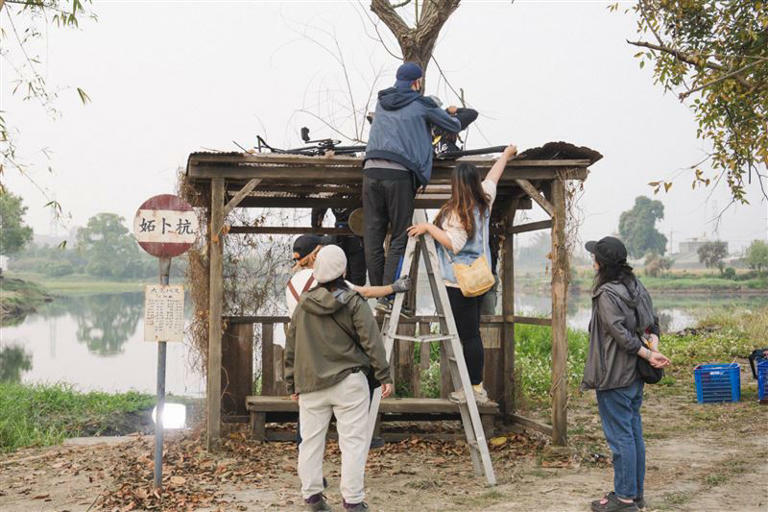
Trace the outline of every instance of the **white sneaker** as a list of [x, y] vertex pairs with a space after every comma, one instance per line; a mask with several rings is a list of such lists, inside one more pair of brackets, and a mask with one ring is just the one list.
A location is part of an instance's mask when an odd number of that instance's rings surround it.
[[466, 396], [463, 389], [449, 393], [449, 400], [456, 403], [465, 403], [466, 401]]
[[476, 403], [480, 405], [485, 404], [491, 402], [484, 387], [479, 391], [478, 391], [473, 388], [473, 392]]

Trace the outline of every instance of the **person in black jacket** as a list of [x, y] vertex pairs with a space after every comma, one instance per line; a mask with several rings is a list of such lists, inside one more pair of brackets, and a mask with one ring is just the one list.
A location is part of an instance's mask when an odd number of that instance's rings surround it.
[[589, 241], [585, 248], [593, 254], [596, 273], [592, 302], [592, 316], [589, 326], [590, 343], [582, 384], [582, 389], [595, 389], [599, 412], [606, 440], [613, 454], [614, 490], [590, 504], [593, 512], [635, 512], [644, 506], [645, 448], [640, 410], [642, 404], [644, 383], [637, 369], [638, 357], [645, 359], [656, 369], [670, 365], [670, 360], [658, 351], [659, 337], [658, 319], [653, 315], [651, 306], [641, 316], [639, 302], [651, 304], [650, 297], [627, 263], [627, 250], [621, 241], [613, 237], [605, 237], [598, 241]]
[[[355, 235], [333, 235], [329, 237], [329, 242], [342, 248], [347, 258], [346, 280], [357, 286], [364, 286], [366, 283], [366, 267], [363, 238]], [[350, 215], [355, 208], [330, 208], [335, 218], [334, 227], [339, 228], [347, 228]], [[318, 228], [322, 227], [323, 220], [328, 208], [313, 208], [311, 212], [311, 223], [313, 227]]]

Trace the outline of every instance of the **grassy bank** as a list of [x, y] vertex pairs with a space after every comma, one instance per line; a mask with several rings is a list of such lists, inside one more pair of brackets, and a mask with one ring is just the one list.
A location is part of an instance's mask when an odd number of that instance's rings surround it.
[[[688, 393], [694, 398], [692, 385], [693, 369], [697, 364], [740, 362], [745, 372], [748, 365], [746, 357], [752, 350], [768, 345], [768, 307], [764, 306], [753, 310], [741, 307], [712, 309], [704, 313], [697, 329], [690, 329], [681, 334], [662, 335], [661, 351], [671, 359], [673, 364], [666, 372], [666, 376], [662, 384], [670, 388], [676, 384], [682, 384], [677, 391]], [[516, 368], [519, 397], [523, 406], [538, 407], [548, 405], [551, 382], [551, 336], [549, 327], [519, 325], [515, 327], [516, 347]], [[588, 334], [582, 331], [568, 330], [568, 384], [571, 392], [576, 392], [580, 384], [589, 343]]]
[[117, 394], [111, 394], [98, 392], [82, 393], [76, 391], [70, 386], [61, 384], [30, 386], [13, 383], [0, 382], [0, 452], [12, 451], [22, 447], [51, 445], [61, 442], [64, 438], [85, 435], [108, 434], [120, 429], [125, 421], [125, 413], [139, 412], [154, 406], [154, 396], [132, 392]]
[[6, 276], [0, 278], [0, 325], [6, 326], [19, 324], [29, 314], [33, 312], [42, 304], [52, 299], [47, 290], [36, 283]]
[[135, 292], [142, 291], [145, 285], [150, 280], [132, 281], [108, 281], [85, 275], [73, 274], [58, 278], [46, 276], [42, 274], [28, 273], [13, 273], [14, 277], [38, 283], [54, 295], [78, 296], [96, 294], [112, 293]]

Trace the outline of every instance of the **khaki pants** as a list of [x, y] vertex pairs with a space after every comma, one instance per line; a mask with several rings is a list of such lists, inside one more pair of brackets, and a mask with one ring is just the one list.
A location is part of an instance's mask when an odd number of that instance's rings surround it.
[[300, 430], [302, 441], [299, 447], [298, 472], [302, 485], [302, 495], [304, 499], [323, 492], [323, 461], [327, 431], [332, 413], [336, 418], [336, 422], [341, 453], [341, 479], [340, 488], [342, 496], [347, 503], [358, 503], [364, 500], [364, 473], [368, 450], [366, 443], [367, 433], [369, 401], [369, 391], [366, 375], [362, 372], [357, 372], [349, 375], [342, 381], [329, 388], [299, 395]]

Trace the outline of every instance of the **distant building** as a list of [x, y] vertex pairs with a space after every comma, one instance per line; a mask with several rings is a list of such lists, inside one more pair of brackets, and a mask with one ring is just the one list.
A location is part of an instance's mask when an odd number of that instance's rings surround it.
[[[691, 254], [698, 254], [698, 249], [705, 244], [710, 242], [710, 240], [694, 238], [687, 240], [679, 243], [679, 249], [678, 253], [682, 255]], [[726, 244], [726, 252], [728, 252], [728, 242], [721, 241]]]

